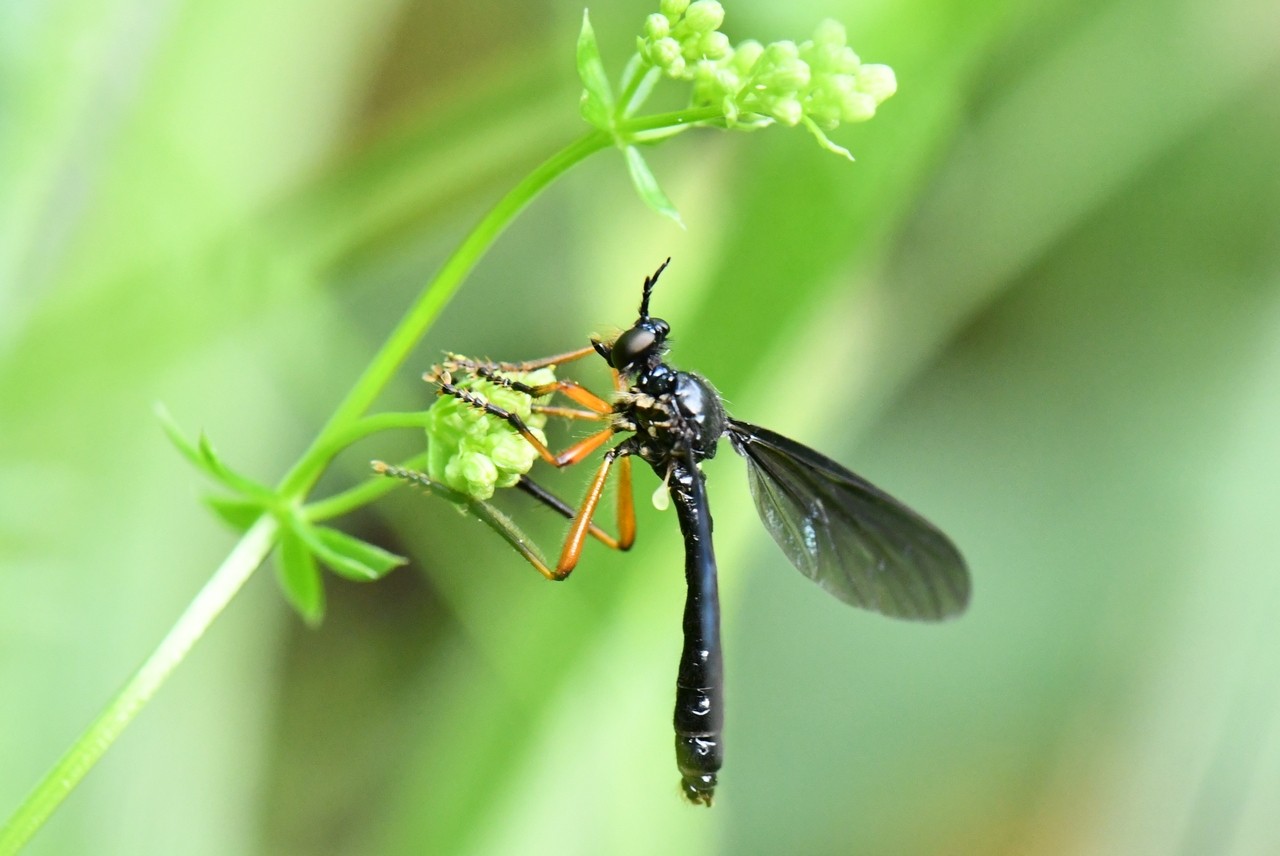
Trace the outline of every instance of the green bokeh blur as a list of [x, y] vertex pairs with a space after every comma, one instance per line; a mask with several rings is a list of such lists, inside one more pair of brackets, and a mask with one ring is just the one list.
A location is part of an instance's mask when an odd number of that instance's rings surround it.
[[[895, 66], [900, 91], [871, 123], [836, 132], [858, 163], [823, 154], [804, 131], [684, 135], [649, 157], [689, 228], [684, 233], [636, 200], [616, 152], [598, 154], [537, 201], [483, 261], [379, 406], [414, 410], [431, 399], [418, 375], [446, 349], [510, 360], [561, 351], [631, 322], [642, 276], [673, 255], [653, 308], [674, 325], [674, 362], [712, 377], [736, 414], [819, 447], [920, 509], [962, 545], [975, 575], [970, 614], [945, 626], [909, 626], [848, 609], [792, 571], [753, 515], [742, 464], [727, 450], [708, 465], [725, 606], [728, 696], [727, 761], [716, 807], [693, 810], [678, 798], [670, 722], [683, 586], [676, 520], [647, 504], [657, 479], [639, 474], [641, 544], [623, 556], [593, 546], [568, 584], [548, 585], [491, 533], [438, 500], [405, 490], [339, 524], [412, 560], [381, 583], [362, 586], [328, 578], [329, 616], [314, 632], [289, 612], [264, 568], [31, 845], [31, 854], [1264, 854], [1280, 851], [1280, 269], [1280, 13], [1270, 0], [725, 1], [732, 38], [802, 38], [825, 16], [843, 20], [862, 58]], [[0, 815], [5, 817], [161, 638], [234, 541], [199, 504], [205, 487], [165, 441], [150, 409], [157, 400], [244, 471], [273, 480], [297, 457], [408, 303], [476, 218], [535, 164], [581, 132], [572, 54], [582, 6], [566, 2], [427, 4], [374, 0], [19, 2], [0, 5]], [[616, 74], [651, 6], [628, 0], [591, 9], [606, 64]], [[376, 437], [341, 457], [318, 496], [363, 479], [370, 457], [398, 460], [421, 450], [419, 431]], [[563, 521], [514, 499], [504, 504], [553, 552]], [[587, 475], [580, 468], [545, 480], [575, 499]]]

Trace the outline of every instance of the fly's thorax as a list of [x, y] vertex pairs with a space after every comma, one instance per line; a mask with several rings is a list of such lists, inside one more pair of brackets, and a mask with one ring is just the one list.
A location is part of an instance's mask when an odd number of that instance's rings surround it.
[[703, 452], [707, 458], [713, 456], [719, 439], [727, 432], [728, 420], [720, 395], [705, 378], [693, 373], [678, 372], [676, 378], [674, 400], [683, 420], [694, 429], [695, 437], [695, 451]]
[[727, 418], [719, 395], [706, 380], [695, 374], [677, 371], [664, 364], [640, 375], [631, 389], [619, 395], [615, 407], [615, 424], [635, 431], [635, 445], [638, 454], [657, 469], [664, 470], [674, 454], [689, 449], [698, 461], [714, 456], [718, 441], [727, 429]]

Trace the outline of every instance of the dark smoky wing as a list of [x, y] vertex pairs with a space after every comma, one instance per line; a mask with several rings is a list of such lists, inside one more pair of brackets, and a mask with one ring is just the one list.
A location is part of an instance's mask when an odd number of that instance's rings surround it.
[[804, 574], [844, 602], [897, 618], [934, 621], [957, 615], [965, 609], [971, 592], [968, 570], [958, 550], [943, 533], [911, 509], [837, 463], [815, 451], [771, 431], [732, 419], [729, 432], [734, 448], [747, 459], [751, 492], [763, 523], [791, 562]]

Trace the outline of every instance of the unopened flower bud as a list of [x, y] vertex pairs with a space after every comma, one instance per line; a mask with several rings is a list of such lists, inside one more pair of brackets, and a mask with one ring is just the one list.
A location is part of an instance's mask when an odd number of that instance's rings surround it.
[[737, 73], [731, 68], [719, 68], [716, 74], [718, 86], [726, 93], [735, 93], [741, 86], [741, 79]]
[[798, 48], [794, 41], [782, 40], [770, 44], [764, 51], [764, 59], [774, 66], [788, 63], [798, 58]]
[[788, 96], [776, 100], [769, 105], [769, 112], [781, 123], [787, 126], [794, 126], [800, 122], [803, 114], [803, 108], [799, 100], [793, 96]]
[[670, 20], [674, 20], [684, 14], [690, 4], [689, 0], [660, 0], [660, 12]]
[[705, 85], [718, 85], [718, 69], [716, 63], [710, 60], [704, 59], [695, 63], [692, 77], [695, 83]]
[[750, 73], [756, 63], [764, 53], [764, 46], [756, 40], [747, 40], [737, 45], [730, 60], [732, 67], [741, 75], [745, 76]]
[[890, 66], [879, 64], [866, 64], [861, 67], [856, 76], [857, 88], [862, 92], [872, 97], [877, 105], [891, 97], [897, 90], [896, 76]]
[[724, 21], [724, 10], [718, 0], [697, 0], [690, 4], [685, 12], [684, 22], [692, 30], [699, 33], [706, 33], [718, 29]]
[[670, 72], [675, 64], [679, 62], [681, 71], [683, 71], [684, 61], [682, 56], [680, 43], [670, 37], [665, 37], [655, 41], [650, 48], [650, 59], [654, 65]]
[[484, 500], [492, 497], [497, 479], [497, 469], [489, 458], [481, 454], [464, 452], [451, 459], [445, 470], [445, 481], [448, 486], [471, 497]]
[[646, 37], [650, 40], [655, 41], [665, 38], [670, 35], [670, 20], [664, 15], [660, 13], [653, 13], [648, 16], [645, 22], [644, 29]]
[[840, 53], [842, 48], [832, 45], [811, 44], [801, 50], [801, 56], [810, 66], [812, 71], [816, 73], [835, 72], [840, 62]]
[[713, 60], [717, 60], [727, 57], [731, 51], [730, 39], [724, 33], [717, 31], [711, 31], [703, 35], [699, 41], [699, 45], [702, 55]]
[[763, 82], [771, 89], [779, 92], [800, 90], [809, 85], [811, 78], [811, 73], [809, 65], [801, 59], [793, 58], [788, 61], [775, 67], [773, 71], [769, 73]]
[[[533, 452], [533, 447], [522, 437], [514, 434], [514, 439], [521, 442], [513, 442], [511, 438], [507, 438], [500, 442], [496, 443], [488, 454], [491, 461], [499, 470], [503, 470], [513, 478], [518, 480], [520, 470], [527, 469], [532, 462], [529, 452]], [[535, 429], [530, 429], [532, 433], [537, 433]]]
[[841, 48], [831, 70], [843, 74], [851, 74], [857, 72], [861, 66], [861, 62], [859, 57], [851, 47], [846, 46]]
[[842, 47], [847, 44], [847, 35], [844, 25], [833, 19], [828, 18], [819, 23], [815, 31], [813, 40], [816, 45]]
[[824, 75], [817, 79], [806, 104], [805, 111], [807, 116], [825, 128], [832, 128], [839, 123], [848, 94], [855, 91], [853, 78], [847, 75]]
[[841, 117], [842, 121], [849, 122], [855, 122], [866, 121], [874, 116], [876, 109], [876, 102], [873, 97], [861, 92], [851, 92], [842, 104]]

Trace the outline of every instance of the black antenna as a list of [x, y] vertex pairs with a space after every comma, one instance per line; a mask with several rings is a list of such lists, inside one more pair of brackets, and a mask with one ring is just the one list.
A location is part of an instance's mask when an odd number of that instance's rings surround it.
[[643, 285], [643, 291], [642, 302], [640, 306], [640, 318], [643, 319], [650, 317], [648, 311], [650, 296], [653, 289], [659, 277], [672, 260], [669, 256], [652, 275], [645, 278]]

